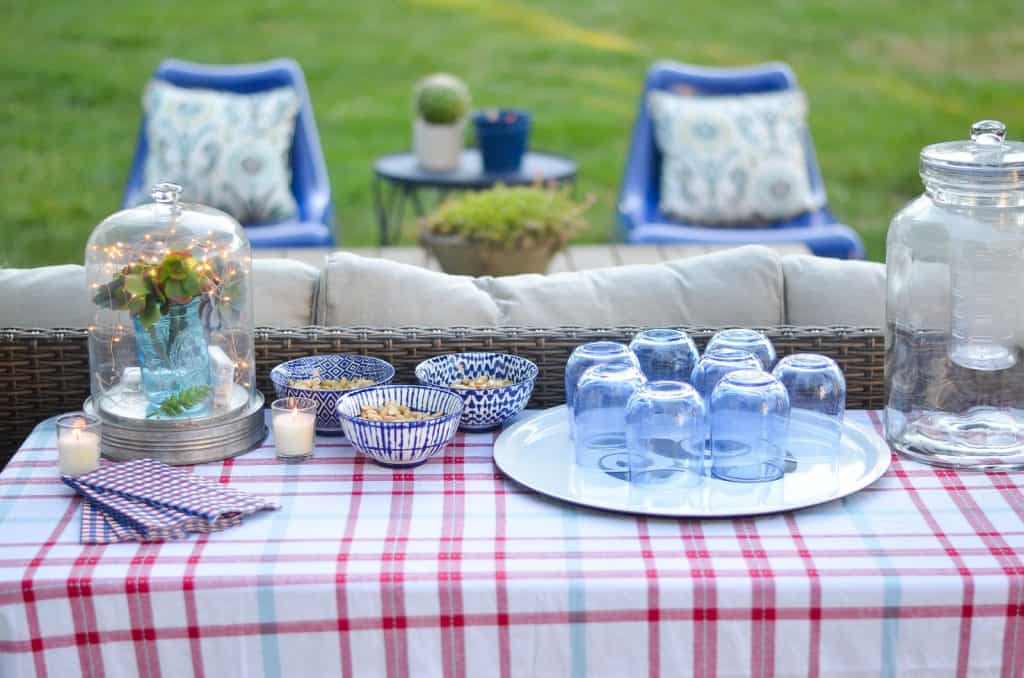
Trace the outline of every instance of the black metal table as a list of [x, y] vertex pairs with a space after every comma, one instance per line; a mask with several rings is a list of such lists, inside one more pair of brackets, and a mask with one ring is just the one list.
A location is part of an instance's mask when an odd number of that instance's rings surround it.
[[374, 163], [374, 200], [380, 235], [380, 245], [388, 245], [397, 242], [403, 220], [406, 202], [411, 202], [417, 216], [425, 216], [425, 210], [419, 192], [423, 190], [437, 190], [442, 200], [451, 191], [487, 189], [499, 183], [507, 185], [528, 185], [536, 183], [575, 183], [578, 167], [576, 162], [567, 156], [540, 151], [529, 151], [524, 156], [519, 172], [506, 174], [488, 174], [483, 172], [480, 154], [476, 148], [463, 151], [459, 167], [451, 172], [436, 172], [423, 169], [418, 165], [414, 153], [408, 152], [380, 156]]

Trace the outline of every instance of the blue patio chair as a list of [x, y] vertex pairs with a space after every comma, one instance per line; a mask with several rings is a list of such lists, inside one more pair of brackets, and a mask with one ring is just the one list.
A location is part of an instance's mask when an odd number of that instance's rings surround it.
[[647, 103], [647, 92], [654, 90], [672, 90], [681, 86], [691, 88], [701, 95], [728, 95], [782, 91], [797, 87], [795, 75], [785, 63], [772, 63], [742, 68], [709, 68], [663, 61], [655, 64], [649, 70], [640, 100], [618, 205], [618, 213], [623, 239], [629, 243], [717, 245], [804, 243], [814, 254], [844, 259], [865, 257], [863, 245], [857, 233], [847, 226], [838, 224], [828, 209], [823, 182], [809, 134], [806, 143], [807, 168], [812, 190], [820, 193], [822, 207], [790, 219], [744, 227], [708, 227], [680, 222], [658, 213], [661, 159], [656, 145]]
[[[300, 66], [292, 59], [280, 59], [261, 63], [234, 65], [206, 65], [177, 60], [164, 60], [152, 77], [185, 88], [201, 88], [242, 93], [251, 93], [287, 86], [294, 87], [299, 97], [300, 103], [290, 155], [291, 189], [299, 210], [296, 219], [278, 223], [253, 226], [243, 224], [253, 247], [268, 248], [312, 247], [329, 247], [335, 244], [333, 229], [333, 206], [327, 172], [305, 80]], [[137, 147], [123, 201], [124, 208], [138, 204], [149, 187], [143, 186], [143, 169], [148, 149], [145, 119], [143, 119], [138, 138]]]

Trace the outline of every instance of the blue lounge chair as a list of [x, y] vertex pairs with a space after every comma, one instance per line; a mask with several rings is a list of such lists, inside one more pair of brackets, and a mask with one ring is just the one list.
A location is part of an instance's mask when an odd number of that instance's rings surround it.
[[[177, 60], [164, 60], [152, 76], [179, 87], [212, 89], [243, 93], [251, 93], [286, 86], [294, 87], [299, 97], [300, 104], [290, 156], [292, 176], [291, 189], [300, 210], [295, 219], [279, 223], [254, 226], [243, 224], [253, 247], [276, 248], [307, 247], [329, 247], [334, 245], [333, 206], [326, 167], [304, 77], [300, 66], [291, 59], [280, 59], [266, 62], [240, 65], [206, 65]], [[145, 119], [139, 131], [137, 147], [123, 201], [125, 207], [136, 205], [149, 187], [143, 186], [143, 169], [148, 149]]]
[[618, 215], [624, 241], [629, 243], [698, 245], [721, 245], [803, 243], [816, 255], [845, 259], [865, 257], [863, 245], [857, 233], [847, 226], [838, 224], [829, 210], [824, 197], [825, 189], [809, 134], [807, 140], [807, 168], [812, 190], [822, 193], [822, 207], [791, 219], [745, 227], [709, 227], [683, 223], [661, 215], [658, 210], [661, 160], [656, 144], [647, 104], [647, 93], [652, 90], [672, 90], [683, 85], [702, 95], [729, 95], [780, 91], [797, 87], [795, 75], [785, 63], [772, 63], [742, 68], [709, 68], [664, 61], [653, 65], [649, 71], [640, 100], [618, 205]]

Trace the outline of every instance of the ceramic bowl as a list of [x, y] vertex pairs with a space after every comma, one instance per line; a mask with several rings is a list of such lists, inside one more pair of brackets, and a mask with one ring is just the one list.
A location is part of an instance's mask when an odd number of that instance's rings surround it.
[[316, 355], [292, 360], [278, 365], [269, 373], [278, 398], [301, 397], [315, 399], [318, 404], [316, 429], [318, 433], [328, 435], [341, 435], [343, 431], [337, 415], [337, 402], [340, 395], [347, 392], [342, 390], [318, 390], [289, 386], [289, 381], [312, 378], [315, 370], [319, 370], [320, 379], [328, 380], [362, 378], [373, 380], [374, 385], [389, 384], [395, 375], [395, 367], [384, 361], [373, 357], [357, 355]]
[[[539, 370], [533, 362], [520, 356], [498, 353], [473, 352], [437, 356], [420, 363], [414, 372], [420, 384], [449, 388], [463, 398], [466, 406], [462, 417], [461, 428], [466, 431], [484, 431], [496, 428], [522, 412], [530, 398]], [[503, 387], [478, 389], [451, 388], [452, 383], [465, 377], [476, 378], [484, 375], [510, 380], [513, 384]]]
[[[338, 401], [337, 409], [341, 425], [347, 438], [358, 451], [385, 467], [412, 467], [423, 463], [443, 450], [455, 436], [464, 407], [462, 399], [449, 390], [427, 386], [403, 385], [383, 385], [346, 392]], [[419, 412], [441, 412], [442, 416], [424, 421], [392, 422], [368, 420], [359, 416], [362, 406], [380, 407], [391, 400]]]

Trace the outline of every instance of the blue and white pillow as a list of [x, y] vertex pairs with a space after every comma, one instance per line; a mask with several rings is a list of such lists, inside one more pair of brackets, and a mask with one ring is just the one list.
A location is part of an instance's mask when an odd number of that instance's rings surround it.
[[183, 186], [182, 200], [216, 207], [230, 214], [243, 224], [269, 223], [293, 218], [299, 210], [290, 189], [291, 173], [289, 158], [300, 100], [292, 87], [284, 87], [251, 94], [240, 94], [204, 89], [180, 88], [159, 79], [148, 84], [143, 97], [148, 148], [143, 174], [145, 188], [164, 180]]
[[695, 96], [654, 90], [647, 96], [656, 140], [662, 159], [659, 211], [665, 215], [692, 223], [711, 225], [741, 225], [790, 218], [823, 206], [824, 192], [812, 190], [807, 164], [807, 105], [803, 91], [793, 89], [781, 92], [731, 96]]

